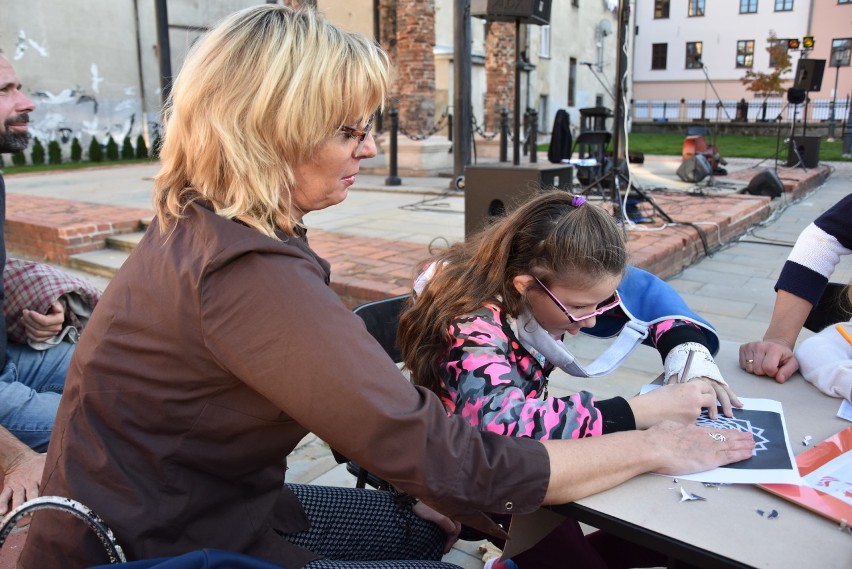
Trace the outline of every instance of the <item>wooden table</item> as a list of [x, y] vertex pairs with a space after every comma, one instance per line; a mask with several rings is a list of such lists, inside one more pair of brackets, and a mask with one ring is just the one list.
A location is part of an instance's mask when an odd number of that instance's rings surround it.
[[[676, 485], [671, 477], [645, 474], [614, 488], [569, 504], [550, 507], [530, 516], [516, 516], [512, 532], [536, 534], [535, 529], [555, 512], [578, 520], [666, 554], [673, 560], [672, 567], [679, 561], [713, 569], [730, 567], [852, 569], [852, 536], [848, 531], [841, 531], [838, 524], [752, 485], [726, 485], [714, 488], [693, 481], [679, 481]], [[801, 442], [809, 434], [814, 444], [849, 426], [849, 422], [836, 417], [841, 400], [827, 396], [797, 374], [784, 384], [746, 373], [738, 367], [738, 344], [724, 341], [717, 361], [727, 381], [741, 397], [774, 399], [782, 402], [791, 446], [796, 454], [807, 448]], [[680, 487], [704, 497], [706, 501], [681, 501]], [[778, 511], [778, 516], [771, 520], [756, 511]]]

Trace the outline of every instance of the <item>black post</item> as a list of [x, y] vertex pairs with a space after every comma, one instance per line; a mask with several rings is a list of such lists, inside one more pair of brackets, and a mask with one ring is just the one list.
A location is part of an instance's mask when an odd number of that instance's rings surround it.
[[844, 129], [843, 140], [842, 153], [844, 157], [852, 157], [852, 101], [847, 95], [847, 117]]
[[155, 6], [158, 48], [158, 56], [160, 72], [161, 96], [161, 100], [164, 105], [168, 99], [170, 93], [172, 82], [168, 16], [167, 7], [167, 0], [156, 0]]
[[448, 140], [449, 142], [453, 142], [453, 133], [454, 129], [453, 120], [453, 114], [449, 112], [447, 117], [448, 123]]
[[538, 114], [536, 110], [530, 108], [529, 115], [529, 137], [530, 163], [537, 163], [537, 118]]
[[520, 80], [522, 61], [521, 61], [520, 38], [520, 27], [521, 25], [520, 18], [515, 18], [515, 61], [514, 94], [513, 131], [514, 135], [513, 144], [513, 165], [518, 166], [520, 162]]
[[472, 89], [471, 84], [471, 45], [472, 37], [470, 0], [454, 0], [454, 60], [453, 64], [454, 72], [454, 134], [453, 138], [454, 178], [458, 180], [463, 177], [465, 167], [471, 163], [471, 149], [473, 137], [472, 127], [473, 121], [471, 106]]
[[398, 110], [392, 107], [389, 112], [391, 121], [390, 140], [389, 176], [385, 179], [385, 184], [389, 186], [397, 186], [401, 185], [401, 180], [398, 175], [398, 165], [397, 161], [398, 153]]
[[509, 121], [508, 109], [504, 107], [500, 112], [500, 147], [499, 162], [508, 162], [508, 143]]
[[706, 116], [706, 99], [702, 99], [701, 104], [701, 112], [700, 117], [702, 121], [705, 120]]

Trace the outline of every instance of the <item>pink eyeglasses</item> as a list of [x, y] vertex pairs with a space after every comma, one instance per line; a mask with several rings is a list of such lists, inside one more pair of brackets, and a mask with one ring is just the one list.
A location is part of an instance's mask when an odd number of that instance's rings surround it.
[[533, 276], [535, 280], [542, 288], [548, 296], [569, 319], [573, 323], [580, 322], [602, 314], [620, 304], [620, 297], [617, 291], [609, 298], [598, 304], [595, 310], [587, 314], [580, 316], [573, 316], [568, 310], [538, 278]]

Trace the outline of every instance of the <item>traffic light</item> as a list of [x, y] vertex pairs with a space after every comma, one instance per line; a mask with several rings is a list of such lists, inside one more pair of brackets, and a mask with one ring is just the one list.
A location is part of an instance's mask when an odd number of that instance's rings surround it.
[[804, 49], [813, 49], [814, 47], [814, 37], [812, 36], [805, 36], [803, 39], [803, 45]]
[[793, 49], [799, 49], [800, 45], [799, 39], [795, 38], [793, 39], [788, 39], [787, 42], [787, 48], [788, 50]]

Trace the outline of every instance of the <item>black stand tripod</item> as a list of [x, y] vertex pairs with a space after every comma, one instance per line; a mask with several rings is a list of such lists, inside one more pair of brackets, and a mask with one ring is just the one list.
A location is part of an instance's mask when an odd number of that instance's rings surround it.
[[[790, 135], [786, 142], [788, 143], [790, 148], [797, 160], [796, 164], [789, 166], [795, 168], [800, 167], [806, 170], [804, 160], [798, 148], [795, 138], [795, 130], [799, 104], [805, 101], [805, 113], [807, 113], [807, 92], [802, 89], [796, 88], [789, 88], [787, 95], [788, 102], [793, 105], [793, 118], [791, 122], [791, 128]], [[777, 154], [776, 156], [776, 164], [777, 162]]]
[[[624, 141], [625, 109], [625, 89], [627, 65], [626, 43], [629, 12], [626, 0], [618, 0], [618, 30], [617, 39], [618, 53], [616, 71], [615, 108], [612, 143], [613, 151], [613, 167], [588, 185], [583, 194], [596, 187], [601, 188], [601, 195], [606, 199], [607, 197], [614, 203], [614, 212], [622, 221], [624, 228], [633, 221], [627, 214], [627, 196], [631, 190], [641, 198], [637, 201], [648, 202], [658, 214], [669, 223], [674, 223], [673, 219], [664, 211], [642, 190], [634, 185], [630, 179]], [[605, 197], [602, 188], [611, 188], [611, 195]], [[622, 185], [626, 189], [622, 195]]]

